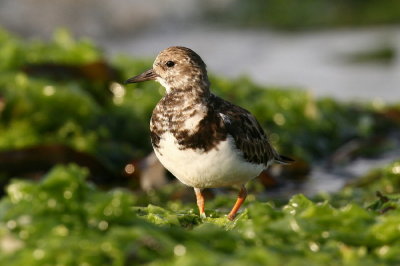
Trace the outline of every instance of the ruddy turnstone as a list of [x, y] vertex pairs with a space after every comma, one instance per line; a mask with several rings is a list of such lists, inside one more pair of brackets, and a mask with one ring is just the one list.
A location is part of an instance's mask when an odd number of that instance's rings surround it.
[[155, 153], [162, 164], [177, 178], [183, 183], [194, 188], [198, 206], [201, 217], [205, 217], [203, 189], [221, 187], [236, 187], [240, 189], [236, 203], [228, 215], [229, 220], [233, 220], [237, 212], [247, 196], [245, 185], [248, 181], [256, 177], [273, 162], [288, 163], [293, 161], [289, 158], [278, 154], [271, 145], [261, 126], [250, 112], [225, 100], [211, 93], [205, 64], [198, 54], [190, 49], [184, 47], [174, 46], [161, 51], [154, 62], [153, 68], [127, 80], [125, 84], [154, 80], [166, 88], [166, 94], [154, 108], [150, 123], [151, 140]]

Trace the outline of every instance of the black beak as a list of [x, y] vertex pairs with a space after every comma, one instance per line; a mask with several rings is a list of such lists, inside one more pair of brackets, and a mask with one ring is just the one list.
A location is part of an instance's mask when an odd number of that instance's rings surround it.
[[145, 81], [154, 80], [158, 77], [159, 77], [154, 71], [153, 69], [149, 69], [141, 74], [133, 77], [125, 81], [125, 84], [134, 83], [136, 83]]

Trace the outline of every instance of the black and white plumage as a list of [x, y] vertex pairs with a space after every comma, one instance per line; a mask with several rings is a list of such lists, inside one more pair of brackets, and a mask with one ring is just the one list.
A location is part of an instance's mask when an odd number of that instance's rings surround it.
[[263, 129], [251, 113], [244, 109], [220, 98], [211, 93], [209, 89], [210, 85], [207, 75], [206, 66], [200, 57], [189, 48], [173, 46], [164, 50], [157, 56], [152, 69], [130, 79], [125, 83], [131, 83], [152, 80], [156, 80], [165, 87], [167, 92], [154, 109], [150, 123], [151, 139], [154, 150], [161, 163], [176, 177], [183, 183], [195, 188], [200, 214], [204, 216], [204, 200], [201, 193], [201, 189], [216, 187], [237, 187], [241, 188], [238, 199], [228, 218], [233, 219], [246, 196], [245, 184], [260, 174], [262, 170], [274, 162], [285, 163], [292, 162], [289, 158], [279, 155], [271, 145]]

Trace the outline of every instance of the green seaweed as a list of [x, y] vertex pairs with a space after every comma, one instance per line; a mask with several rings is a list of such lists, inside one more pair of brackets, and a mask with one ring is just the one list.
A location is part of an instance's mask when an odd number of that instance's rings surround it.
[[[138, 199], [130, 192], [122, 189], [116, 189], [108, 192], [102, 191], [85, 181], [88, 171], [75, 165], [54, 167], [40, 182], [15, 180], [7, 187], [7, 195], [0, 202], [0, 263], [6, 265], [50, 265], [54, 264], [67, 265], [134, 265], [138, 264], [165, 265], [197, 265], [200, 261], [204, 265], [214, 265], [223, 262], [235, 265], [243, 263], [273, 265], [378, 265], [392, 265], [400, 262], [398, 257], [400, 233], [398, 227], [400, 220], [400, 194], [393, 194], [370, 201], [368, 207], [350, 200], [335, 207], [330, 203], [335, 200], [311, 200], [302, 195], [293, 196], [283, 207], [276, 207], [273, 202], [250, 201], [233, 223], [220, 212], [214, 212], [206, 218], [201, 219], [193, 209], [172, 210], [166, 206], [137, 206]], [[380, 170], [384, 180], [369, 184], [376, 188], [389, 182], [397, 183], [400, 173], [392, 171], [400, 165], [398, 161]], [[369, 198], [371, 191], [365, 190], [361, 196], [365, 199]]]

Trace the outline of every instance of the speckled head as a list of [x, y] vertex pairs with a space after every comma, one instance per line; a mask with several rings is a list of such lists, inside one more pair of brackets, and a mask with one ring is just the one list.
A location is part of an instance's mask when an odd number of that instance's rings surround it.
[[161, 51], [153, 63], [153, 68], [139, 75], [127, 80], [126, 83], [134, 83], [151, 80], [155, 80], [165, 87], [168, 93], [175, 90], [184, 90], [199, 89], [208, 91], [209, 83], [205, 64], [199, 55], [187, 47], [174, 46]]

